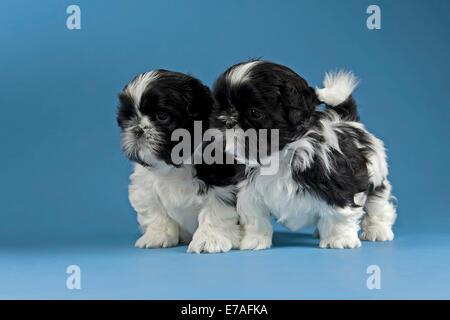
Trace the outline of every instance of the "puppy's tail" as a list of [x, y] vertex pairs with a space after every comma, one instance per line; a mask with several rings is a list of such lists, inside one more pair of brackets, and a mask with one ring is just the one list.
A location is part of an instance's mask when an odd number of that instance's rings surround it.
[[343, 119], [351, 121], [359, 121], [359, 117], [356, 104], [351, 94], [358, 84], [358, 81], [352, 72], [340, 71], [336, 73], [326, 73], [323, 83], [324, 88], [317, 88], [316, 86], [315, 92], [319, 101], [326, 104], [326, 108], [333, 110]]

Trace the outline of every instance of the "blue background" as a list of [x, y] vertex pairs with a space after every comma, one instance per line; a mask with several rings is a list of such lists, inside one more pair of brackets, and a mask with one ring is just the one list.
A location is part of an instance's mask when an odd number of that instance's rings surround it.
[[[2, 141], [0, 166], [0, 298], [263, 298], [267, 299], [336, 298], [450, 298], [449, 125], [450, 118], [449, 59], [450, 5], [448, 1], [264, 1], [9, 1], [0, 1], [0, 130]], [[398, 202], [399, 217], [395, 227], [396, 239], [390, 243], [364, 243], [362, 248], [351, 250], [325, 250], [317, 248], [318, 240], [312, 239], [309, 230], [292, 233], [277, 225], [272, 249], [259, 252], [234, 251], [226, 254], [202, 255], [187, 254], [185, 246], [168, 249], [143, 250], [132, 247], [138, 236], [135, 215], [127, 200], [127, 187], [131, 166], [120, 152], [119, 132], [115, 120], [117, 92], [138, 73], [158, 68], [188, 72], [210, 85], [228, 66], [252, 57], [262, 58], [287, 65], [304, 77], [313, 86], [320, 86], [325, 72], [342, 68], [353, 71], [362, 81], [354, 95], [359, 104], [362, 120], [369, 130], [385, 141], [388, 151], [391, 179]], [[66, 267], [72, 264], [80, 265], [82, 272], [82, 290], [65, 289]], [[82, 30], [67, 30], [66, 9], [71, 3], [81, 6]], [[382, 290], [368, 290], [366, 268], [372, 264], [380, 265], [382, 272]], [[382, 30], [368, 30], [366, 9], [371, 3], [381, 6]]]

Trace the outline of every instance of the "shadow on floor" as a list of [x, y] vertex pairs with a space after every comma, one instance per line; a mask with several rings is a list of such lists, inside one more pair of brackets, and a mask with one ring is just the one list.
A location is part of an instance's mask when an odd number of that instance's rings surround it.
[[300, 233], [284, 231], [275, 231], [273, 235], [273, 247], [318, 247], [318, 239], [312, 237], [312, 234], [308, 233]]

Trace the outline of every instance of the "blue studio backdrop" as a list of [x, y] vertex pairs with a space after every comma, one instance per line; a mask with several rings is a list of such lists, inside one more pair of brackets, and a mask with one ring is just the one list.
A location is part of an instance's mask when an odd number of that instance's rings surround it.
[[[446, 1], [390, 1], [368, 0], [272, 1], [262, 0], [236, 1], [148, 1], [52, 0], [42, 1], [6, 0], [0, 2], [0, 129], [2, 140], [0, 169], [0, 298], [160, 298], [235, 298], [293, 299], [310, 298], [450, 298], [450, 233], [449, 191], [450, 83], [450, 3]], [[225, 69], [249, 58], [261, 58], [290, 66], [313, 86], [320, 86], [326, 70], [351, 69], [361, 81], [354, 94], [362, 119], [369, 130], [384, 141], [387, 147], [393, 193], [398, 199], [398, 218], [395, 228], [396, 239], [390, 243], [364, 243], [361, 248], [350, 250], [323, 250], [308, 231], [290, 232], [277, 225], [272, 249], [255, 252], [234, 251], [224, 254], [202, 255], [186, 254], [186, 245], [168, 249], [143, 250], [132, 247], [138, 236], [136, 218], [127, 198], [128, 179], [132, 166], [121, 153], [119, 130], [116, 123], [117, 93], [137, 74], [158, 68], [190, 73], [210, 86]], [[81, 270], [81, 290], [68, 290], [66, 268], [76, 264]], [[368, 29], [366, 7], [374, 4], [381, 8], [381, 29]], [[81, 8], [81, 29], [68, 29], [66, 8], [74, 4]], [[367, 268], [375, 264], [381, 269], [381, 288], [370, 290], [367, 286]]]

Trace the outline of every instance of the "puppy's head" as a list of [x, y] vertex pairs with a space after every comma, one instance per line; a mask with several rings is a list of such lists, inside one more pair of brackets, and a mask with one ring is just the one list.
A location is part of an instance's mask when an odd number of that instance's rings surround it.
[[172, 165], [171, 154], [172, 148], [179, 142], [171, 140], [172, 132], [177, 129], [186, 129], [193, 137], [194, 121], [201, 121], [206, 124], [211, 112], [213, 101], [210, 90], [198, 80], [186, 74], [164, 70], [156, 70], [144, 73], [134, 78], [118, 95], [120, 103], [117, 118], [122, 134], [122, 148], [127, 158], [142, 165], [152, 167], [162, 162]]
[[239, 64], [233, 66], [223, 73], [217, 80], [214, 87], [214, 95], [218, 103], [215, 113], [216, 120], [213, 125], [221, 128], [262, 129], [279, 129], [279, 147], [281, 148], [303, 129], [307, 127], [312, 114], [319, 102], [313, 88], [309, 87], [306, 81], [289, 68], [270, 62], [258, 60]]

